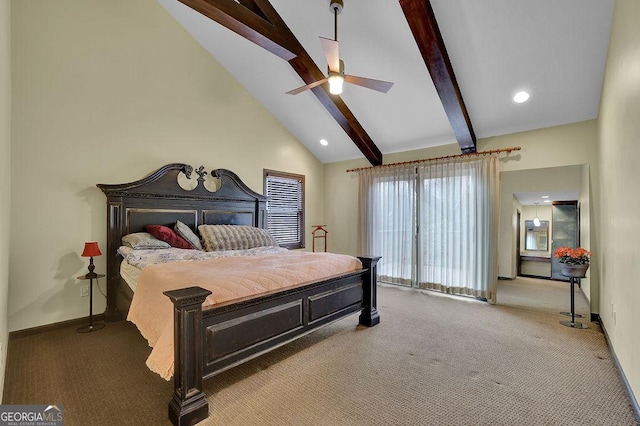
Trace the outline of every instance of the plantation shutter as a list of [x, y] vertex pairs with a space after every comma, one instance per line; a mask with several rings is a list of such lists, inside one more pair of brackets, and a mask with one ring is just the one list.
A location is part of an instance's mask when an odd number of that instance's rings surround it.
[[267, 229], [281, 247], [292, 248], [304, 248], [304, 176], [274, 171], [265, 171], [265, 192], [268, 197], [267, 204]]

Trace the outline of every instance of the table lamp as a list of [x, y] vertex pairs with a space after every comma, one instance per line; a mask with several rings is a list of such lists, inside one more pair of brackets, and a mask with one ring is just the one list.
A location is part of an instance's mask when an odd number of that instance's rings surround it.
[[87, 278], [96, 278], [97, 274], [94, 271], [95, 267], [93, 263], [93, 257], [102, 255], [97, 242], [85, 242], [83, 253], [80, 255], [83, 257], [90, 257], [90, 262], [88, 267], [89, 273], [84, 276]]

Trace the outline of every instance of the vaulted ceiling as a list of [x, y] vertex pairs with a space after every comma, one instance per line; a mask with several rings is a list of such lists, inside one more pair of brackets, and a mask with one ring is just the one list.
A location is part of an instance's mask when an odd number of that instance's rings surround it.
[[[329, 0], [183, 0], [200, 12], [176, 0], [158, 0], [189, 32], [323, 163], [365, 157], [373, 164], [380, 161], [383, 154], [458, 142], [468, 152], [473, 135], [482, 138], [597, 118], [614, 0], [482, 0], [347, 0], [338, 19], [338, 39], [346, 73], [395, 82], [387, 94], [348, 84], [340, 96], [330, 95], [321, 87], [293, 96], [284, 93], [326, 74], [326, 61], [317, 36], [333, 38], [334, 17], [329, 8]], [[289, 65], [286, 49], [278, 51], [259, 35], [247, 38], [260, 42], [262, 47], [204, 15], [221, 5], [232, 19], [237, 17], [238, 7], [251, 13], [240, 16], [251, 25], [265, 20], [276, 26], [283, 23], [302, 49]], [[445, 56], [440, 63], [428, 16], [430, 4], [441, 35]], [[532, 95], [527, 103], [515, 104], [512, 96], [523, 89]], [[259, 9], [270, 3], [276, 15], [266, 15]], [[291, 46], [292, 41], [277, 38], [275, 45]], [[320, 144], [320, 138], [328, 141], [327, 147]], [[447, 53], [450, 60], [448, 69], [445, 62]]]

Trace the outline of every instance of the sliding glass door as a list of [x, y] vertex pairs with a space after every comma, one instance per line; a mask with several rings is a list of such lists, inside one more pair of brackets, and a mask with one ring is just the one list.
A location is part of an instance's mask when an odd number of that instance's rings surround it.
[[366, 175], [361, 174], [360, 187], [361, 224], [360, 231], [361, 252], [377, 253], [382, 256], [379, 266], [379, 280], [455, 294], [471, 295], [482, 298], [492, 297], [496, 272], [495, 261], [495, 251], [497, 236], [497, 159], [486, 158], [474, 161], [443, 162], [390, 170], [382, 169]]
[[360, 200], [360, 209], [365, 212], [358, 217], [366, 223], [367, 232], [360, 235], [361, 246], [360, 253], [374, 253], [383, 257], [384, 261], [378, 264], [379, 281], [411, 286], [415, 283], [416, 202], [416, 174], [410, 170], [390, 170], [383, 173], [373, 173], [361, 177], [360, 183], [361, 191], [365, 191], [368, 195], [365, 200]]

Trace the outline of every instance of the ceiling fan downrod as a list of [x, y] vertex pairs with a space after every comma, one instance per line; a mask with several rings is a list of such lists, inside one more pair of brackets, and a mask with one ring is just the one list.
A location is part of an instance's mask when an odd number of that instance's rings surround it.
[[393, 83], [380, 80], [344, 74], [344, 62], [340, 59], [339, 50], [337, 23], [337, 15], [340, 14], [343, 8], [343, 0], [329, 0], [330, 9], [334, 16], [334, 27], [335, 31], [333, 40], [321, 36], [320, 39], [321, 46], [328, 65], [327, 77], [315, 81], [285, 93], [294, 95], [321, 85], [327, 83], [329, 84], [329, 90], [330, 94], [337, 95], [342, 93], [343, 82], [357, 85], [383, 93], [387, 93], [389, 89], [393, 86]]
[[340, 14], [343, 8], [343, 0], [330, 0], [330, 9], [333, 13], [334, 15], [334, 40], [337, 41], [338, 39], [338, 14]]

